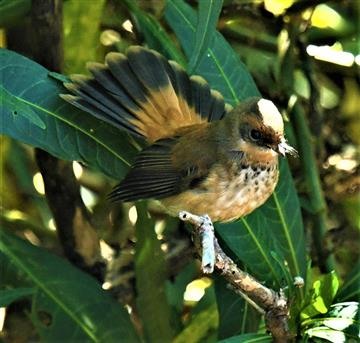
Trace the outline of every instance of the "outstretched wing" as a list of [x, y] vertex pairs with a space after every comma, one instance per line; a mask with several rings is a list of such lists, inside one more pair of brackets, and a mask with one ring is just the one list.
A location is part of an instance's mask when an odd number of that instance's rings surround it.
[[211, 90], [207, 82], [199, 76], [188, 76], [183, 68], [175, 62], [166, 60], [163, 56], [155, 51], [138, 46], [132, 46], [127, 50], [126, 55], [118, 53], [109, 53], [106, 57], [105, 64], [89, 63], [87, 66], [93, 77], [88, 77], [81, 75], [72, 75], [70, 83], [65, 83], [66, 88], [73, 94], [60, 95], [67, 101], [81, 109], [115, 126], [126, 130], [134, 135], [143, 137], [151, 143], [163, 138], [175, 136], [179, 128], [204, 122], [221, 119], [231, 107], [225, 104], [222, 95], [215, 90]]

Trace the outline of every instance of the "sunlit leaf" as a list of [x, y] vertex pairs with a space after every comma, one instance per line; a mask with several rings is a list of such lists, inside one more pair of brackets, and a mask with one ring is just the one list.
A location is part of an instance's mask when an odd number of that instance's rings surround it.
[[302, 310], [301, 315], [301, 319], [311, 318], [321, 313], [323, 314], [328, 312], [330, 307], [337, 292], [338, 291], [339, 283], [338, 277], [336, 276], [335, 272], [332, 272], [323, 276], [318, 280], [314, 281], [312, 290], [310, 290], [311, 294], [310, 304]]
[[331, 305], [330, 310], [323, 316], [318, 316], [313, 319], [309, 319], [303, 322], [304, 332], [311, 337], [317, 337], [325, 339], [332, 342], [347, 342], [358, 341], [360, 336], [359, 303], [355, 302], [344, 302]]
[[318, 327], [310, 329], [306, 332], [309, 337], [316, 337], [321, 338], [334, 343], [345, 343], [346, 341], [346, 336], [343, 332], [331, 329], [324, 326], [322, 327]]

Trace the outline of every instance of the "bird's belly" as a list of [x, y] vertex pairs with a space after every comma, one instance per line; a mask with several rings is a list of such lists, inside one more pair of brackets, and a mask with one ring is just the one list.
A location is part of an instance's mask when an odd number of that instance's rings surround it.
[[213, 221], [232, 221], [248, 214], [265, 202], [274, 190], [278, 179], [278, 175], [277, 164], [262, 169], [249, 167], [243, 169], [231, 171], [223, 169], [214, 170], [200, 187], [193, 190], [189, 190], [177, 195], [167, 198], [162, 201], [170, 214], [177, 215], [179, 211], [184, 210], [199, 215], [208, 214]]

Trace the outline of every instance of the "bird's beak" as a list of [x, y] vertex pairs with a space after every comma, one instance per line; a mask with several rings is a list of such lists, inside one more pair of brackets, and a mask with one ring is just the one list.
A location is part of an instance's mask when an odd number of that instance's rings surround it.
[[277, 147], [277, 152], [284, 156], [288, 153], [289, 154], [296, 157], [298, 156], [298, 154], [297, 150], [292, 147], [288, 144], [287, 143], [286, 139], [283, 137], [282, 137], [280, 142]]

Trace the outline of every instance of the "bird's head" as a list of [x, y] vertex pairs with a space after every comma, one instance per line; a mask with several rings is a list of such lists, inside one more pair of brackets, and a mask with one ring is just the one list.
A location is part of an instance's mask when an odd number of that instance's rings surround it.
[[261, 98], [254, 98], [243, 103], [232, 111], [232, 115], [237, 118], [237, 130], [242, 143], [252, 148], [261, 149], [261, 151], [272, 151], [280, 154], [284, 156], [288, 154], [297, 156], [297, 151], [287, 143], [284, 134], [284, 123], [280, 113], [272, 101]]

